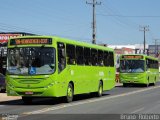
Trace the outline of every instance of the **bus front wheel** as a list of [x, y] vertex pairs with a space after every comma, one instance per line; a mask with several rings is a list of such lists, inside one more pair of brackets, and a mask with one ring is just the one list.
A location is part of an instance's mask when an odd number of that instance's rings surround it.
[[149, 83], [150, 85], [149, 80], [149, 76], [147, 82], [145, 85], [145, 87], [149, 87]]

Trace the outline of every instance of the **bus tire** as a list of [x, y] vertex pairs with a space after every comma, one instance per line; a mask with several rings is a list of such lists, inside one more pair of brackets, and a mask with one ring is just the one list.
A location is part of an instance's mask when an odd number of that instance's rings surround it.
[[22, 96], [22, 100], [24, 104], [32, 104], [32, 99], [33, 98], [29, 97]]
[[96, 97], [101, 97], [103, 93], [103, 84], [101, 80], [99, 83], [98, 91], [96, 93]]
[[149, 76], [147, 82], [145, 85], [145, 87], [149, 87]]
[[73, 101], [74, 91], [72, 83], [69, 83], [68, 85], [66, 99], [64, 100], [68, 103], [72, 102]]
[[153, 83], [153, 87], [154, 86], [156, 85], [156, 81], [157, 81], [155, 76], [155, 79]]

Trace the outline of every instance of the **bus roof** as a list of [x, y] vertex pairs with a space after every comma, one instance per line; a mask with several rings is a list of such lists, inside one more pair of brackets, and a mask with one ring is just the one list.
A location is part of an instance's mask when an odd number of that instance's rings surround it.
[[51, 38], [55, 40], [55, 41], [62, 42], [70, 44], [78, 45], [81, 46], [93, 48], [106, 50], [111, 51], [115, 51], [111, 48], [110, 48], [102, 46], [89, 43], [85, 42], [78, 41], [64, 38], [59, 37], [55, 36], [23, 36], [21, 37], [11, 38], [8, 43], [8, 46], [11, 46], [9, 44], [11, 39], [15, 39], [20, 38], [18, 39], [25, 38]]

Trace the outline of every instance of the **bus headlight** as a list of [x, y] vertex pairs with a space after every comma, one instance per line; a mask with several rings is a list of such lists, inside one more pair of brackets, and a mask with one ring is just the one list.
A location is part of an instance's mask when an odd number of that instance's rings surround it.
[[50, 83], [49, 85], [44, 88], [47, 88], [52, 87], [54, 84], [55, 83]]

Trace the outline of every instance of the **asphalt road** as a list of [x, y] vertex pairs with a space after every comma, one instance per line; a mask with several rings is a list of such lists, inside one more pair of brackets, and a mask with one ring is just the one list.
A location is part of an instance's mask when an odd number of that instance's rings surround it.
[[[120, 86], [116, 87], [112, 90], [104, 93], [103, 97], [99, 98], [94, 98], [87, 94], [85, 95], [74, 96], [76, 97], [72, 103], [64, 103], [59, 99], [48, 98], [42, 99], [36, 99], [34, 100], [32, 105], [24, 105], [22, 101], [20, 100], [14, 100], [2, 102], [0, 102], [0, 113], [3, 117], [8, 115], [12, 117], [18, 115], [18, 119], [26, 120], [30, 119], [31, 120], [47, 119], [46, 120], [55, 118], [56, 120], [61, 119], [69, 120], [76, 119], [101, 119], [111, 119], [111, 120], [115, 118], [115, 120], [124, 118], [123, 114], [129, 114], [133, 115], [140, 114], [160, 114], [160, 82], [159, 82], [154, 86], [145, 87], [141, 86], [132, 86], [124, 88], [125, 87]], [[134, 118], [138, 116], [130, 116]]]

